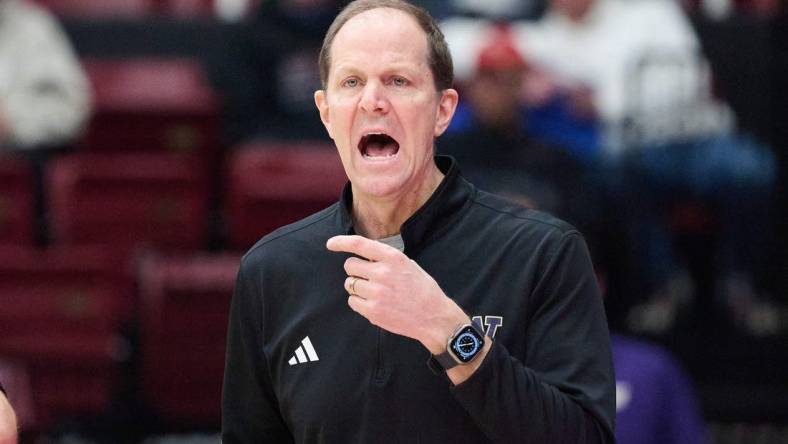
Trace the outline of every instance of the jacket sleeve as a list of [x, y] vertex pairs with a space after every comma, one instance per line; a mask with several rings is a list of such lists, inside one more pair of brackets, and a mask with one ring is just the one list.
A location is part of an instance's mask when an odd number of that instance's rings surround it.
[[531, 315], [524, 331], [527, 351], [522, 361], [511, 355], [502, 344], [494, 343], [481, 365], [469, 379], [452, 388], [452, 392], [489, 438], [496, 443], [614, 443], [615, 385], [609, 336], [602, 302], [587, 249], [582, 237], [575, 230], [564, 234], [553, 251], [546, 255], [542, 274], [529, 297]]
[[263, 347], [262, 332], [262, 319], [263, 307], [261, 291], [253, 278], [255, 271], [247, 272], [244, 260], [239, 271], [230, 310], [225, 368], [222, 399], [222, 444], [263, 443], [286, 443], [294, 441], [279, 412], [278, 403], [272, 384]]

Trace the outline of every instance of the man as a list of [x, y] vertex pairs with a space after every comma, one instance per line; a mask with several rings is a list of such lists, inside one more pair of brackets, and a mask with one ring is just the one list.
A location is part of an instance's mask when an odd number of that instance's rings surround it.
[[325, 38], [320, 60], [323, 88], [314, 95], [321, 119], [337, 147], [349, 181], [338, 204], [266, 236], [243, 258], [231, 309], [223, 399], [223, 440], [224, 444], [257, 442], [588, 443], [613, 442], [614, 386], [609, 340], [602, 304], [583, 238], [569, 225], [546, 215], [525, 209], [478, 190], [459, 176], [459, 168], [449, 157], [433, 157], [435, 139], [447, 128], [457, 103], [450, 56], [442, 35], [428, 13], [400, 0], [361, 0], [350, 3], [336, 18]]
[[6, 397], [5, 391], [0, 383], [0, 444], [15, 444], [17, 441], [17, 432], [16, 417], [12, 408]]

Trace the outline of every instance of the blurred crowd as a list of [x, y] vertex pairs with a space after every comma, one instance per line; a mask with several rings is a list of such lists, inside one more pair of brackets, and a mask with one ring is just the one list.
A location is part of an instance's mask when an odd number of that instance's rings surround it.
[[[758, 266], [765, 258], [770, 221], [769, 214], [776, 178], [776, 163], [771, 147], [736, 128], [734, 115], [723, 99], [713, 94], [711, 71], [693, 27], [678, 3], [661, 1], [553, 0], [539, 21], [506, 23], [474, 18], [449, 18], [444, 26], [452, 48], [475, 48], [469, 51], [456, 51], [457, 68], [462, 87], [467, 88], [465, 107], [454, 127], [465, 141], [486, 130], [510, 137], [518, 133], [521, 141], [485, 137], [472, 141], [470, 150], [451, 140], [445, 151], [462, 150], [473, 155], [464, 163], [474, 169], [496, 155], [517, 171], [516, 180], [541, 176], [540, 186], [510, 183], [501, 185], [526, 196], [548, 188], [566, 208], [561, 209], [536, 200], [535, 206], [552, 210], [580, 226], [599, 248], [604, 248], [604, 228], [617, 224], [629, 247], [628, 255], [636, 263], [632, 293], [647, 296], [627, 315], [630, 329], [657, 334], [672, 327], [678, 312], [694, 300], [694, 279], [675, 247], [670, 217], [680, 203], [713, 206], [720, 236], [716, 252], [708, 257], [715, 262], [715, 303], [725, 305], [735, 325], [751, 333], [768, 334], [779, 328], [779, 310], [766, 304], [758, 283]], [[550, 168], [537, 166], [532, 174], [519, 174], [521, 163], [535, 163], [548, 157], [557, 164]], [[570, 185], [564, 177], [585, 180]], [[546, 153], [540, 153], [541, 144], [551, 144]], [[523, 157], [519, 163], [511, 155]], [[604, 220], [612, 213], [615, 220]]]
[[[767, 122], [758, 128], [729, 101], [730, 91], [753, 85], [723, 84], [698, 28], [733, 20], [779, 23], [785, 13], [777, 0], [425, 0], [417, 2], [439, 17], [453, 57], [461, 102], [448, 132], [437, 141], [437, 151], [457, 157], [464, 175], [480, 187], [559, 216], [578, 226], [586, 236], [608, 304], [617, 377], [618, 438], [621, 443], [709, 443], [701, 408], [690, 376], [665, 344], [683, 334], [713, 335], [721, 331], [755, 341], [784, 337], [788, 323], [785, 281], [774, 276], [779, 253], [784, 200], [784, 142]], [[224, 29], [210, 36], [219, 39], [201, 61], [221, 105], [218, 142], [223, 153], [255, 140], [299, 141], [327, 139], [314, 108], [313, 93], [321, 85], [316, 61], [323, 35], [343, 0], [219, 0], [198, 3], [205, 15], [187, 16], [188, 20], [215, 20]], [[90, 124], [95, 91], [59, 18], [74, 7], [54, 1], [0, 0], [0, 150], [7, 152], [42, 152], [79, 150]], [[133, 19], [144, 22], [165, 11], [176, 11], [190, 2], [134, 1], [150, 13]], [[780, 115], [759, 115], [755, 120], [779, 122]], [[29, 417], [30, 401], [24, 397], [21, 419]], [[13, 402], [13, 383], [3, 381]], [[221, 235], [211, 248], [222, 249]]]

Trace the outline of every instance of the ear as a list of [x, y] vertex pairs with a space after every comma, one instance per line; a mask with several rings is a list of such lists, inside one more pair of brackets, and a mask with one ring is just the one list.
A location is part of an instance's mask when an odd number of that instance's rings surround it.
[[449, 125], [454, 114], [458, 103], [459, 97], [457, 92], [455, 89], [449, 88], [441, 92], [441, 96], [436, 113], [436, 121], [434, 131], [434, 136], [437, 137], [443, 133]]
[[330, 121], [329, 105], [328, 104], [325, 90], [317, 90], [314, 94], [314, 98], [316, 106], [319, 112], [320, 118], [328, 133], [328, 134], [333, 140], [333, 136]]

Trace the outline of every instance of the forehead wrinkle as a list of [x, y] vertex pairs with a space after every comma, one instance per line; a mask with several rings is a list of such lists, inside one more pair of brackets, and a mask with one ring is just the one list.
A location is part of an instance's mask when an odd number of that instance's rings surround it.
[[[335, 69], [336, 74], [348, 75], [349, 74], [366, 76], [369, 75], [403, 74], [410, 77], [420, 77], [423, 73], [419, 72], [420, 68], [426, 67], [427, 63], [420, 63], [415, 66], [411, 62], [385, 61], [378, 60], [374, 63], [370, 63], [362, 57], [360, 60], [354, 61], [346, 60], [338, 63]], [[367, 65], [373, 69], [367, 70], [363, 65]]]
[[[389, 8], [378, 8], [359, 14], [348, 21], [339, 31], [332, 46], [331, 55], [333, 60], [334, 70], [338, 70], [348, 64], [356, 66], [390, 64], [415, 65], [419, 68], [428, 67], [428, 47], [426, 35], [414, 18], [401, 11]], [[415, 62], [412, 57], [413, 52], [419, 54]], [[420, 35], [421, 39], [414, 39], [413, 35]]]

